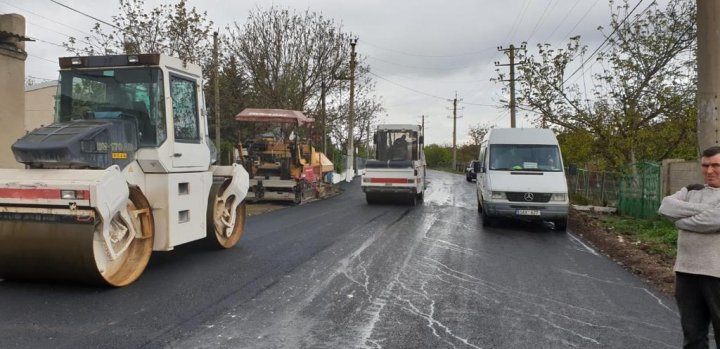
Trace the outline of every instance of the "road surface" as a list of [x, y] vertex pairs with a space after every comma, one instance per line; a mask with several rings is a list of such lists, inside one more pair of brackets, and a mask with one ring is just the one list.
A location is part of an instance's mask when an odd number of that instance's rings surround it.
[[415, 207], [396, 205], [367, 205], [357, 179], [344, 187], [343, 193], [335, 198], [249, 217], [240, 247], [218, 252], [201, 243], [187, 244], [171, 252], [155, 253], [145, 274], [133, 285], [119, 289], [92, 288], [74, 285], [0, 281], [0, 348], [72, 348], [91, 347], [118, 348], [570, 348], [677, 348], [682, 340], [675, 301], [659, 293], [568, 232], [554, 232], [547, 224], [511, 223], [483, 229], [476, 207], [473, 183], [466, 182], [464, 176], [428, 170], [430, 184], [423, 203]]

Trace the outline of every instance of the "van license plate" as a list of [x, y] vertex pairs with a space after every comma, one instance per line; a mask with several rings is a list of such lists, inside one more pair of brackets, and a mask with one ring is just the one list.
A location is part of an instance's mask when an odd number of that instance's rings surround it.
[[523, 209], [519, 209], [517, 210], [516, 211], [516, 215], [525, 216], [540, 216], [541, 214], [539, 210], [531, 210]]

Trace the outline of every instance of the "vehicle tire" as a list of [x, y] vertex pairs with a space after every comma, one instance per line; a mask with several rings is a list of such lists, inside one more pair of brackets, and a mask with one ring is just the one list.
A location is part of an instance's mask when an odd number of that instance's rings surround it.
[[472, 180], [469, 174], [466, 174], [466, 181], [468, 182], [472, 182]]
[[369, 193], [366, 193], [366, 201], [368, 205], [373, 205], [377, 203], [377, 198], [373, 195]]
[[226, 200], [222, 200], [222, 194], [232, 181], [229, 179], [224, 181], [221, 185], [214, 183], [209, 196], [209, 204], [212, 210], [208, 212], [207, 231], [207, 239], [211, 244], [220, 248], [227, 249], [234, 247], [238, 243], [244, 232], [244, 228], [246, 217], [246, 204], [242, 201], [236, 208], [234, 214], [230, 211], [237, 199], [234, 195], [229, 196]]
[[417, 205], [418, 197], [416, 194], [412, 193], [409, 196], [409, 202], [410, 206], [415, 206]]
[[567, 218], [563, 218], [563, 219], [554, 220], [553, 222], [556, 231], [562, 231], [562, 232], [566, 231], [567, 227]]
[[483, 210], [479, 202], [478, 204], [478, 210], [481, 214], [482, 221], [482, 225], [485, 227], [490, 227], [494, 225], [495, 219], [496, 218], [491, 217], [487, 214], [485, 210]]

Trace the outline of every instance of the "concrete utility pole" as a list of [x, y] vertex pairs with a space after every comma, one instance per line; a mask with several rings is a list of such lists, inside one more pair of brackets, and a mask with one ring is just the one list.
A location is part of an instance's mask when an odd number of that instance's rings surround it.
[[349, 104], [348, 127], [348, 138], [347, 157], [348, 163], [346, 180], [351, 181], [354, 176], [356, 169], [354, 158], [354, 146], [353, 133], [355, 113], [354, 106], [355, 69], [356, 63], [356, 54], [355, 47], [357, 43], [357, 38], [350, 40], [351, 49], [350, 66], [350, 99]]
[[457, 162], [457, 158], [456, 133], [456, 122], [457, 118], [459, 118], [457, 115], [457, 109], [458, 111], [457, 105], [458, 101], [462, 101], [462, 99], [458, 99], [457, 96], [457, 91], [455, 94], [455, 98], [452, 100], [448, 100], [452, 102], [453, 102], [453, 152], [452, 169], [456, 169]]
[[508, 53], [509, 59], [509, 64], [501, 64], [497, 61], [495, 62], [495, 66], [510, 66], [510, 75], [509, 80], [504, 80], [501, 76], [500, 81], [509, 81], [510, 94], [510, 98], [509, 105], [511, 113], [511, 128], [516, 128], [516, 109], [515, 86], [515, 65], [519, 63], [515, 63], [515, 51], [519, 49], [525, 50], [527, 44], [522, 43], [520, 48], [516, 48], [513, 44], [510, 45], [509, 49], [505, 49], [500, 46], [497, 49], [502, 52]]
[[699, 150], [701, 151], [711, 146], [720, 145], [720, 124], [718, 112], [720, 89], [720, 27], [718, 23], [720, 16], [720, 5], [717, 1], [697, 0], [697, 30], [698, 48], [697, 55], [698, 77], [698, 110], [697, 133]]
[[214, 32], [213, 35], [214, 39], [213, 50], [214, 74], [214, 98], [215, 120], [215, 144], [217, 152], [218, 160], [218, 164], [222, 163], [221, 141], [220, 130], [220, 108], [219, 85], [219, 47], [218, 32]]

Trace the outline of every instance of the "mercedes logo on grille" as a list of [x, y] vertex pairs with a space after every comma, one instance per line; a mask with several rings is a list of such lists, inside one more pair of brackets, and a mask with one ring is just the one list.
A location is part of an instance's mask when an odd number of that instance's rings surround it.
[[530, 202], [528, 201], [533, 201], [534, 199], [534, 194], [529, 192], [524, 194], [524, 200]]

